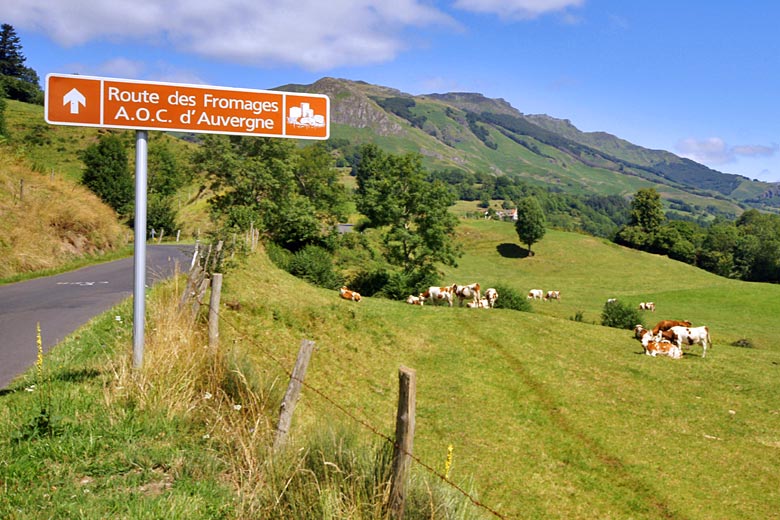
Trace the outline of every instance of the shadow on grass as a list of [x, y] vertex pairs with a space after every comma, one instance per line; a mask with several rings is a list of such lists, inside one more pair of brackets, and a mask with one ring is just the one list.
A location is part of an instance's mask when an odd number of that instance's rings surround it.
[[[93, 369], [69, 369], [52, 375], [51, 381], [60, 381], [68, 383], [78, 383], [98, 377], [101, 373], [99, 370]], [[0, 389], [0, 397], [18, 392], [24, 390], [25, 388], [24, 384], [16, 384]]]
[[498, 253], [502, 256], [506, 258], [527, 258], [529, 254], [528, 250], [517, 245], [512, 243], [501, 243], [496, 248]]
[[73, 383], [77, 383], [96, 378], [100, 375], [100, 371], [93, 369], [79, 369], [75, 370], [71, 369], [55, 374], [53, 377], [54, 380]]

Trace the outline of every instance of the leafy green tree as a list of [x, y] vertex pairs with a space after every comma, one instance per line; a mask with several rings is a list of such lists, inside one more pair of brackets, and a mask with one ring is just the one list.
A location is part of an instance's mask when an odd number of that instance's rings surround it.
[[660, 196], [654, 188], [642, 188], [635, 194], [631, 204], [630, 219], [628, 224], [620, 229], [616, 235], [615, 241], [620, 244], [637, 249], [655, 251], [656, 235], [665, 221], [665, 216]]
[[641, 188], [635, 195], [631, 204], [630, 220], [630, 225], [639, 227], [645, 233], [652, 235], [663, 225], [666, 219], [660, 195], [654, 188]]
[[43, 104], [43, 95], [40, 85], [40, 79], [34, 70], [24, 65], [26, 59], [22, 51], [21, 41], [13, 26], [3, 23], [0, 27], [0, 88], [7, 98], [30, 103]]
[[217, 194], [211, 201], [212, 215], [225, 229], [246, 229], [252, 224], [269, 239], [291, 250], [296, 250], [323, 237], [323, 229], [331, 229], [327, 224], [337, 218], [328, 208], [328, 196], [338, 188], [326, 185], [331, 181], [332, 160], [306, 160], [291, 140], [219, 135], [207, 135], [194, 159], [195, 166], [205, 172], [211, 189]]
[[126, 151], [122, 139], [115, 134], [111, 133], [101, 136], [97, 143], [91, 145], [82, 153], [81, 158], [85, 165], [82, 179], [82, 183], [86, 186], [122, 216], [128, 216], [132, 211], [134, 196], [134, 182], [130, 170]]
[[150, 193], [148, 197], [147, 212], [147, 231], [153, 229], [157, 231], [164, 230], [167, 236], [173, 233], [178, 227], [176, 220], [176, 212], [172, 206], [172, 201], [170, 197], [166, 197], [159, 194]]
[[297, 150], [298, 159], [293, 170], [300, 194], [308, 199], [316, 212], [319, 221], [332, 225], [346, 220], [348, 212], [347, 206], [348, 200], [347, 192], [340, 180], [338, 171], [333, 166], [334, 160], [326, 145], [320, 142]]
[[360, 156], [353, 170], [357, 179], [357, 209], [368, 218], [368, 227], [383, 228], [383, 242], [387, 259], [392, 265], [401, 267], [404, 273], [434, 273], [438, 263], [453, 266], [460, 252], [453, 239], [457, 218], [449, 212], [449, 208], [454, 202], [454, 197], [448, 187], [440, 181], [428, 182], [419, 154], [393, 155], [387, 154], [374, 145], [365, 145], [360, 151]]
[[173, 195], [189, 181], [185, 171], [180, 165], [170, 146], [165, 140], [159, 139], [154, 139], [150, 141], [148, 149], [148, 191], [165, 197], [169, 197]]
[[733, 222], [719, 221], [710, 226], [704, 239], [698, 261], [699, 267], [725, 277], [734, 276], [734, 258], [733, 253], [739, 241], [739, 232]]
[[535, 197], [529, 196], [520, 200], [517, 205], [517, 220], [515, 224], [516, 231], [521, 242], [527, 245], [529, 255], [533, 254], [531, 249], [532, 245], [542, 239], [546, 233], [545, 222], [545, 215], [538, 201]]

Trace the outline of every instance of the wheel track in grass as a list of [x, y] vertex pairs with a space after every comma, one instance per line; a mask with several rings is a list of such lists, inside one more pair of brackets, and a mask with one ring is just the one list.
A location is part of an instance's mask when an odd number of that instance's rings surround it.
[[563, 433], [575, 439], [582, 446], [598, 461], [608, 469], [607, 474], [612, 476], [613, 485], [627, 489], [646, 504], [648, 510], [657, 512], [660, 518], [675, 520], [686, 520], [687, 517], [673, 511], [672, 507], [666, 502], [660, 499], [658, 493], [654, 493], [652, 486], [641, 480], [628, 471], [625, 464], [617, 457], [611, 454], [594, 439], [575, 427], [560, 411], [555, 399], [546, 388], [544, 384], [533, 377], [524, 365], [521, 360], [514, 356], [496, 340], [481, 335], [473, 320], [465, 320], [472, 333], [482, 338], [482, 344], [488, 346], [504, 359], [509, 367], [534, 394], [543, 408], [546, 414]]

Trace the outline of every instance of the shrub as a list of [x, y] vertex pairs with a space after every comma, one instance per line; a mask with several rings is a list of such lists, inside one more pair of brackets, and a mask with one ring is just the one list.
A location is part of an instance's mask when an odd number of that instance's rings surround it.
[[266, 252], [268, 257], [276, 266], [285, 271], [289, 272], [293, 254], [292, 253], [276, 243], [271, 242], [266, 245]]
[[317, 286], [330, 289], [338, 289], [343, 283], [343, 279], [334, 269], [332, 256], [328, 251], [323, 248], [318, 246], [309, 245], [294, 254], [290, 262], [289, 268], [289, 272], [295, 276], [303, 279]]
[[575, 312], [574, 316], [570, 317], [570, 320], [577, 322], [583, 322], [584, 320], [584, 312], [580, 310], [579, 310]]
[[619, 301], [606, 303], [602, 312], [602, 318], [601, 325], [621, 329], [625, 329], [632, 330], [637, 324], [641, 323], [641, 318], [637, 309], [629, 305]]
[[375, 269], [373, 270], [365, 270], [358, 272], [348, 285], [351, 289], [356, 291], [365, 296], [372, 296], [380, 292], [388, 282], [390, 278], [390, 273], [383, 269]]
[[510, 287], [501, 285], [495, 285], [493, 286], [497, 291], [499, 296], [495, 304], [495, 308], [511, 309], [513, 310], [525, 312], [532, 312], [532, 307], [525, 295]]

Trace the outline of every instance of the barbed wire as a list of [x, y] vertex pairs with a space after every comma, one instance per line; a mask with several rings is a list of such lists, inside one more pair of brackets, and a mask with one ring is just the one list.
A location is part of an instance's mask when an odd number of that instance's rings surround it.
[[[291, 370], [276, 356], [269, 351], [259, 342], [243, 331], [233, 322], [224, 316], [221, 312], [217, 312], [218, 320], [227, 325], [242, 338], [256, 347], [267, 357], [277, 364], [287, 377], [296, 380], [305, 388], [309, 390], [331, 405], [358, 424], [391, 445], [444, 483], [463, 495], [475, 506], [488, 512], [497, 518], [507, 520], [507, 518], [493, 508], [483, 503], [467, 491], [412, 453], [407, 451], [396, 443], [391, 437], [381, 432], [374, 426], [366, 420], [359, 417], [319, 389], [299, 378], [294, 378]], [[201, 305], [209, 305], [204, 303], [196, 296], [196, 300]]]

